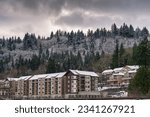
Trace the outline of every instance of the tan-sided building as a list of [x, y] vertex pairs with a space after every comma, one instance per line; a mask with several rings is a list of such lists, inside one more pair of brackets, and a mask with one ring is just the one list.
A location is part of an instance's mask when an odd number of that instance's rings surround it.
[[64, 84], [64, 93], [66, 96], [77, 95], [83, 95], [81, 94], [88, 95], [93, 94], [93, 92], [97, 92], [98, 90], [98, 78], [99, 76], [94, 72], [87, 71], [73, 70], [68, 70], [66, 74], [65, 73]]
[[114, 71], [111, 69], [107, 69], [109, 70], [105, 70], [102, 72], [102, 76], [100, 80], [99, 87], [108, 86], [109, 85], [108, 82], [107, 82], [112, 75]]
[[62, 90], [63, 86], [62, 82], [63, 76], [66, 72], [61, 72], [63, 73], [57, 73], [45, 74], [35, 75], [29, 79], [29, 97], [53, 97], [51, 98], [57, 97], [61, 97], [62, 95]]
[[18, 79], [18, 84], [17, 93], [18, 91], [17, 96], [21, 97], [28, 96], [29, 90], [29, 84], [28, 80], [33, 76], [23, 76]]
[[134, 77], [136, 73], [139, 68], [139, 66], [137, 65], [129, 66], [128, 64], [127, 66], [119, 68], [115, 68], [107, 81], [108, 85], [112, 87], [128, 87], [129, 84], [131, 79], [134, 78]]
[[45, 92], [43, 91], [45, 91], [44, 87], [45, 88], [44, 84], [45, 86], [45, 80], [44, 80], [48, 74], [41, 74], [39, 75], [35, 75], [30, 78], [28, 82], [29, 82], [29, 97], [40, 97], [44, 96]]
[[63, 72], [59, 73], [53, 73], [48, 75], [45, 80], [45, 85], [46, 83], [45, 88], [45, 94], [46, 92], [45, 96], [48, 96], [52, 98], [58, 97], [62, 97], [63, 95], [63, 82], [64, 76], [66, 72]]
[[[67, 97], [70, 95], [99, 95], [98, 90], [98, 80], [99, 76], [94, 72], [87, 71], [73, 70], [68, 70], [67, 72], [55, 73], [46, 74], [42, 74], [30, 76], [23, 76], [17, 79], [17, 88], [13, 88], [12, 90], [13, 90], [12, 92], [16, 92], [17, 90], [17, 94], [15, 93], [14, 94], [19, 97], [35, 98], [35, 99], [40, 98], [62, 98]], [[15, 86], [16, 86], [16, 84], [12, 84]]]
[[19, 78], [7, 78], [7, 79], [9, 82], [10, 91], [9, 89], [10, 92], [10, 96], [14, 96], [18, 94], [18, 82]]
[[117, 87], [121, 86], [122, 80], [124, 77], [124, 73], [116, 73], [112, 74], [110, 78], [109, 79], [108, 81], [107, 79], [108, 85], [108, 86], [113, 87]]
[[10, 96], [10, 85], [8, 79], [2, 79], [4, 80], [0, 80], [0, 97], [2, 98], [6, 98]]

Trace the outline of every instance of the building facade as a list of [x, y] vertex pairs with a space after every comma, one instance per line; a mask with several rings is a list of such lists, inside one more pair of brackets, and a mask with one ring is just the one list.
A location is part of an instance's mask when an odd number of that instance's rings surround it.
[[29, 88], [29, 79], [33, 76], [22, 76], [18, 79], [17, 83], [18, 81], [17, 90], [17, 95], [15, 96], [19, 97], [28, 96]]
[[98, 78], [99, 76], [94, 72], [85, 71], [75, 70], [69, 70], [66, 72], [56, 73], [46, 74], [42, 74], [30, 76], [22, 76], [19, 78], [18, 78], [14, 85], [16, 87], [11, 91], [16, 97], [33, 98], [37, 99], [40, 98], [68, 98], [69, 96], [84, 95], [99, 95], [98, 90]]
[[[65, 76], [64, 81], [64, 93], [66, 97], [69, 96], [85, 95], [99, 95], [98, 90], [98, 80], [99, 76], [94, 72], [85, 71], [75, 70], [68, 70], [65, 75], [64, 78]], [[92, 92], [96, 92], [95, 94]]]
[[106, 81], [104, 82], [108, 85], [106, 86], [113, 87], [128, 87], [129, 84], [131, 79], [134, 78], [134, 77], [136, 73], [139, 68], [139, 66], [137, 65], [129, 66], [128, 64], [127, 66], [113, 69], [114, 70], [106, 70], [102, 72], [105, 78], [106, 77], [108, 78], [104, 80]]

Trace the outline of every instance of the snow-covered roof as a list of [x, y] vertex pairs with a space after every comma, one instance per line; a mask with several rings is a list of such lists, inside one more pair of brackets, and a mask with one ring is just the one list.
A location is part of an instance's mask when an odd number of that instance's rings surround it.
[[18, 79], [21, 80], [26, 80], [30, 78], [32, 76], [22, 76]]
[[118, 72], [120, 73], [116, 73], [112, 74], [115, 76], [115, 75], [119, 76], [117, 75], [124, 76], [124, 73], [122, 73]]
[[60, 78], [64, 76], [66, 72], [59, 72], [61, 73], [57, 73], [45, 74], [41, 74], [32, 76], [29, 80], [34, 80], [42, 78], [48, 79], [49, 78]]
[[20, 79], [18, 78], [7, 78], [9, 82], [10, 81], [18, 81]]
[[136, 73], [138, 71], [135, 70], [131, 70], [133, 71], [128, 71], [128, 73]]
[[78, 75], [78, 74], [77, 70], [70, 70], [72, 69], [68, 70], [74, 74], [74, 75]]
[[124, 68], [122, 67], [118, 68], [116, 68], [115, 67], [114, 72], [118, 72], [122, 70]]
[[52, 74], [47, 74], [46, 78], [52, 78], [57, 76], [59, 74], [57, 73], [50, 73]]
[[67, 72], [61, 72], [59, 73], [52, 73], [47, 75], [46, 78], [62, 78], [65, 74]]
[[45, 77], [49, 74], [38, 74], [40, 75], [35, 75], [30, 78], [29, 80], [34, 80], [42, 78], [47, 78]]
[[0, 84], [1, 83], [5, 82], [5, 80], [0, 80]]
[[113, 72], [113, 70], [111, 69], [107, 69], [109, 70], [105, 70], [101, 73], [104, 74], [109, 74]]
[[70, 71], [75, 75], [80, 75], [91, 76], [98, 77], [98, 74], [94, 73], [96, 72], [86, 71], [74, 70], [68, 70]]
[[60, 72], [62, 73], [58, 73], [58, 76], [57, 74], [56, 78], [60, 78], [64, 76], [66, 73], [67, 72]]
[[127, 65], [127, 68], [128, 66], [131, 70], [135, 70], [139, 69], [139, 65], [134, 65], [130, 66], [132, 65]]

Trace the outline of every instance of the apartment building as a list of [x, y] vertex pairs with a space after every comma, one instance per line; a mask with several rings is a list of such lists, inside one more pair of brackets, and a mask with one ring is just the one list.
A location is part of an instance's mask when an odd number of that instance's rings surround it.
[[9, 81], [6, 79], [2, 80], [0, 80], [0, 97], [9, 97], [10, 95], [10, 88]]
[[105, 70], [102, 72], [102, 76], [100, 80], [100, 86], [99, 84], [100, 87], [107, 86], [108, 86], [108, 84], [107, 80], [109, 80], [109, 79], [113, 73], [115, 71], [112, 69], [107, 69], [109, 70]]
[[108, 82], [108, 86], [113, 87], [117, 87], [121, 86], [122, 80], [124, 77], [124, 73], [119, 73], [121, 72], [117, 73], [113, 73], [107, 81]]
[[[46, 77], [45, 82], [46, 83], [45, 88], [45, 92], [47, 92], [51, 98], [58, 97], [62, 97], [64, 94], [63, 90], [64, 86], [63, 82], [64, 78], [64, 76], [66, 72], [62, 72], [60, 73], [56, 73], [50, 74]], [[47, 80], [47, 84], [46, 82]]]
[[41, 74], [39, 75], [35, 75], [33, 76], [28, 80], [29, 84], [29, 94], [28, 92], [29, 97], [40, 97], [44, 95], [44, 82], [45, 84], [44, 79], [47, 75], [48, 74]]
[[34, 98], [39, 97], [61, 97], [63, 93], [62, 92], [63, 86], [62, 82], [63, 76], [66, 72], [61, 72], [63, 73], [57, 73], [45, 74], [35, 75], [29, 79], [29, 97], [36, 97]]
[[128, 87], [129, 84], [131, 79], [134, 78], [134, 77], [136, 73], [139, 68], [139, 66], [137, 65], [129, 66], [128, 64], [127, 66], [113, 69], [113, 73], [112, 71], [109, 75], [109, 79], [107, 81], [108, 86], [115, 87]]
[[73, 70], [69, 70], [66, 72], [54, 73], [46, 74], [42, 74], [30, 76], [22, 76], [18, 78], [9, 78], [9, 82], [10, 82], [12, 87], [10, 91], [12, 95], [15, 95], [16, 97], [33, 98], [37, 99], [38, 98], [59, 98], [66, 97], [66, 98], [70, 95], [99, 95], [98, 90], [98, 80], [99, 76], [94, 72], [87, 71]]
[[9, 88], [10, 86], [9, 93], [10, 91], [10, 96], [14, 96], [17, 95], [18, 89], [18, 80], [20, 79], [16, 78], [7, 78], [7, 79], [9, 82]]
[[8, 79], [0, 80], [0, 96], [3, 96], [6, 97], [4, 96], [8, 97], [12, 97], [17, 95], [18, 80], [18, 79], [19, 78], [6, 78]]
[[28, 80], [33, 76], [23, 76], [19, 77], [19, 78], [17, 82], [18, 82], [17, 93], [16, 97], [17, 96], [20, 97], [27, 96], [29, 91], [29, 81]]
[[70, 96], [73, 95], [71, 96], [80, 95], [92, 95], [93, 93], [98, 91], [98, 78], [99, 76], [94, 72], [85, 71], [75, 70], [68, 70], [65, 75], [64, 78], [65, 76], [64, 81], [64, 94], [66, 94], [66, 96]]

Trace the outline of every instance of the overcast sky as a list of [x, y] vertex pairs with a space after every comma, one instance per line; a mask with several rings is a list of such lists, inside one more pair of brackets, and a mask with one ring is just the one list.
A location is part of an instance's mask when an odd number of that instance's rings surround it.
[[119, 26], [124, 23], [124, 22], [128, 24], [132, 24], [135, 28], [139, 26], [141, 28], [145, 26], [150, 30], [150, 0], [0, 0], [0, 37], [5, 36], [14, 36], [14, 35], [23, 37], [26, 32], [34, 33], [38, 35], [48, 36], [51, 31], [55, 31], [58, 29], [69, 31], [78, 29], [86, 31], [89, 29], [93, 29], [105, 27], [109, 29], [114, 22]]

